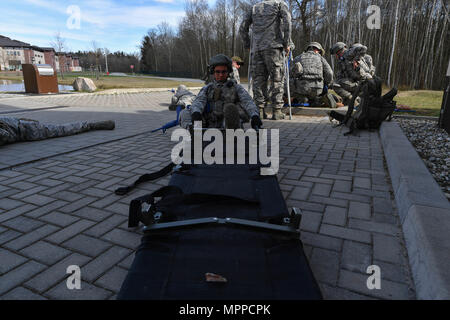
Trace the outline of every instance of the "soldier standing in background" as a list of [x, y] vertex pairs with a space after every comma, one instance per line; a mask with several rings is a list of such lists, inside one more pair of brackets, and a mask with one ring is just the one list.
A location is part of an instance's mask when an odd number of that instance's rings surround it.
[[233, 79], [235, 80], [237, 84], [240, 84], [240, 78], [239, 71], [240, 67], [244, 65], [244, 61], [239, 57], [238, 56], [234, 56], [233, 58], [232, 56], [232, 65], [233, 69], [232, 78]]
[[115, 127], [115, 121], [107, 121], [89, 122], [87, 121], [70, 123], [58, 125], [50, 124], [43, 124], [35, 120], [14, 118], [12, 117], [0, 117], [0, 145], [17, 142], [42, 140], [46, 139], [73, 135], [93, 130], [113, 130]]
[[263, 90], [268, 87], [268, 81], [270, 76], [271, 101], [273, 113], [272, 120], [283, 120], [285, 117], [281, 110], [284, 104], [283, 99], [284, 88], [283, 87], [283, 72], [285, 56], [289, 54], [290, 49], [291, 29], [291, 16], [286, 3], [280, 0], [267, 0], [254, 5], [245, 15], [242, 23], [240, 27], [240, 34], [243, 40], [245, 48], [250, 49], [250, 39], [249, 30], [251, 25], [253, 42], [252, 51], [252, 62], [251, 69], [254, 80], [253, 91], [254, 100], [260, 111], [260, 117], [263, 118], [264, 114], [264, 106], [265, 100]]

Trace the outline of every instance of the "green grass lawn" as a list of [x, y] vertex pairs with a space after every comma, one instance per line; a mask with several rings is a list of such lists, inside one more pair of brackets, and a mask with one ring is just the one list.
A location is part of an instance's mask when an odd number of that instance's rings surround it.
[[[77, 73], [72, 74], [65, 74], [63, 79], [59, 74], [58, 77], [58, 83], [62, 85], [72, 85], [75, 79], [80, 76], [90, 78], [93, 80], [96, 85], [98, 90], [129, 88], [176, 88], [179, 84], [183, 84], [189, 87], [199, 87], [203, 84], [192, 82], [181, 82], [169, 80], [145, 78], [126, 78], [118, 76], [100, 76], [98, 81], [92, 74], [82, 73], [84, 74]], [[0, 79], [16, 81], [22, 81], [24, 77], [20, 76], [0, 73]]]
[[398, 106], [407, 106], [416, 112], [412, 113], [408, 112], [398, 112], [395, 114], [408, 114], [422, 116], [432, 116], [439, 117], [442, 104], [443, 96], [443, 91], [417, 90], [415, 91], [400, 91], [398, 95], [393, 99], [396, 101]]

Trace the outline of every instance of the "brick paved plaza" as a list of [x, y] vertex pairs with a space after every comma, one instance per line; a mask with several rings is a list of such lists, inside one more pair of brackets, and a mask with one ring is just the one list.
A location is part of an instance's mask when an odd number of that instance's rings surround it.
[[[170, 177], [142, 185], [125, 197], [116, 196], [113, 191], [118, 187], [130, 184], [141, 174], [152, 172], [166, 165], [170, 160], [170, 134], [152, 133], [148, 132], [173, 119], [176, 115], [167, 108], [171, 93], [167, 91], [125, 94], [79, 94], [38, 97], [0, 96], [0, 116], [13, 116], [55, 123], [85, 120], [116, 120], [115, 131], [97, 131], [74, 136], [35, 142], [19, 143], [0, 147], [0, 299], [114, 299], [132, 262], [135, 250], [140, 242], [141, 232], [127, 229], [128, 207], [130, 200], [166, 185]], [[333, 128], [326, 118], [296, 117], [293, 121], [265, 122], [265, 128], [280, 128], [280, 164], [279, 181], [289, 207], [299, 207], [303, 210], [302, 238], [310, 264], [326, 299], [416, 299], [402, 233], [378, 132], [360, 132], [359, 136], [344, 137], [345, 128]], [[70, 265], [81, 266], [82, 290], [68, 290], [66, 286], [66, 268]], [[368, 275], [365, 270], [371, 265], [378, 265], [381, 269], [381, 290], [369, 290], [366, 286]]]

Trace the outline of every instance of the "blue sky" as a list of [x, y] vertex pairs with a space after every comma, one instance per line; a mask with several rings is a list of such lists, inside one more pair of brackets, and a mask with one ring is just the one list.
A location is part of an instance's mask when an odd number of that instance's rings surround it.
[[[185, 0], [74, 0], [70, 1], [46, 0], [0, 0], [0, 34], [18, 40], [39, 46], [50, 47], [57, 31], [65, 40], [68, 51], [89, 50], [94, 39], [100, 47], [105, 47], [113, 52], [119, 50], [131, 53], [138, 51], [139, 43], [150, 27], [155, 27], [160, 23], [164, 21], [175, 27], [184, 15]], [[67, 23], [76, 27], [76, 11], [67, 11], [72, 6], [77, 6], [80, 10], [80, 28], [68, 28]], [[209, 0], [209, 4], [214, 4], [216, 0]]]

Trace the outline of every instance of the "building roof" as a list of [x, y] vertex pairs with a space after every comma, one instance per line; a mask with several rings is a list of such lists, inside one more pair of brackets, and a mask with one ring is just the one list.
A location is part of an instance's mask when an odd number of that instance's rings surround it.
[[36, 46], [31, 46], [31, 47], [34, 51], [38, 51], [43, 53], [44, 51], [48, 51], [50, 50], [45, 50], [44, 48]]
[[31, 45], [27, 43], [16, 40], [11, 39], [0, 35], [0, 47], [31, 47]]
[[32, 45], [29, 45], [31, 44], [20, 41], [11, 39], [7, 37], [0, 35], [0, 47], [12, 47], [29, 48], [33, 50], [43, 52], [48, 51], [52, 51], [56, 53], [58, 55], [63, 55], [68, 58], [76, 59], [80, 59], [79, 58], [75, 56], [74, 57], [72, 53], [60, 52], [56, 52], [55, 48], [49, 47], [40, 47]]
[[51, 51], [55, 52], [55, 49], [51, 47], [41, 47], [40, 49], [44, 51]]

